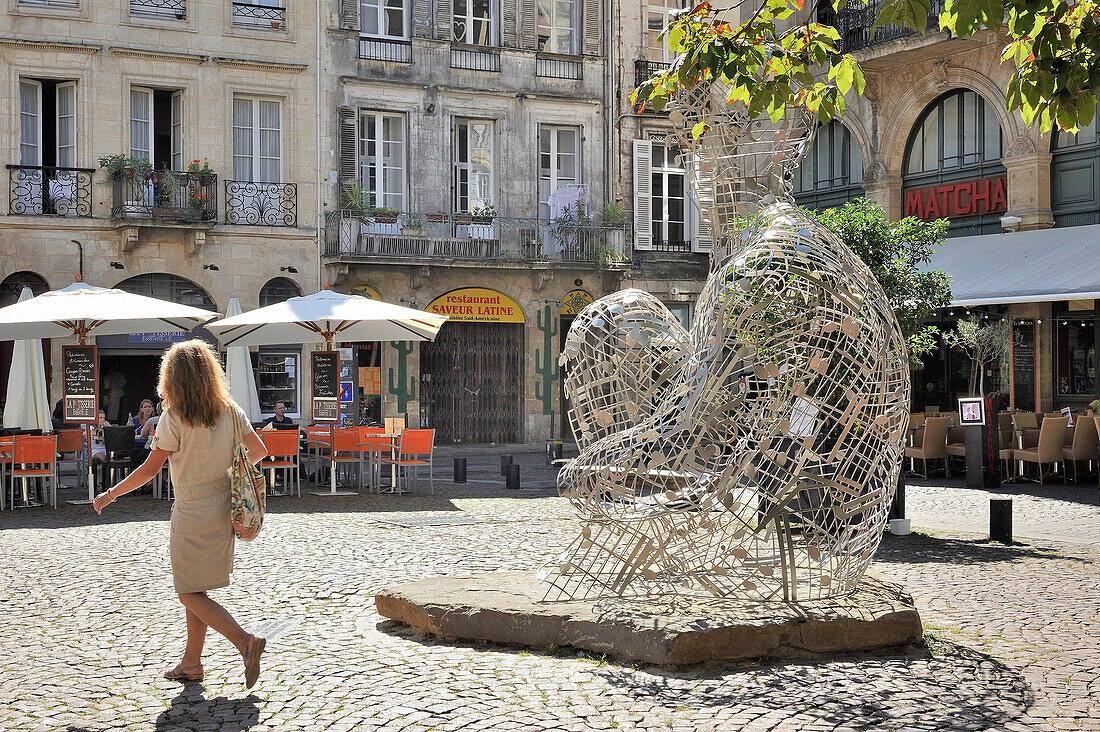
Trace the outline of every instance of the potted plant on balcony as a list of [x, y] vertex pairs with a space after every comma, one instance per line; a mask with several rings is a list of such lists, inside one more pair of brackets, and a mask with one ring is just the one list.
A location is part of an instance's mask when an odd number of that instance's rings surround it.
[[210, 166], [207, 158], [202, 158], [201, 160], [197, 159], [193, 160], [188, 167], [187, 171], [191, 176], [195, 177], [202, 186], [208, 186], [212, 184], [214, 180], [214, 171]]
[[402, 226], [402, 235], [407, 236], [413, 236], [420, 237], [425, 236], [424, 223], [420, 216], [413, 214], [409, 214], [406, 218]]
[[341, 190], [341, 209], [356, 217], [365, 218], [369, 216], [373, 208], [373, 194], [359, 184], [343, 186]]
[[396, 223], [400, 214], [400, 210], [395, 208], [382, 206], [383, 207], [374, 207], [370, 212], [370, 217], [377, 223]]
[[494, 206], [490, 203], [475, 208], [472, 213], [472, 222], [476, 224], [491, 224], [498, 213]]
[[150, 179], [152, 172], [152, 164], [148, 159], [124, 154], [117, 154], [113, 155], [104, 155], [99, 158], [99, 163], [109, 177], [113, 179], [123, 174], [130, 178], [145, 180]]
[[189, 218], [189, 212], [179, 205], [181, 185], [178, 176], [169, 169], [165, 168], [154, 173], [152, 178], [154, 191], [154, 204], [151, 210], [153, 218], [169, 219]]

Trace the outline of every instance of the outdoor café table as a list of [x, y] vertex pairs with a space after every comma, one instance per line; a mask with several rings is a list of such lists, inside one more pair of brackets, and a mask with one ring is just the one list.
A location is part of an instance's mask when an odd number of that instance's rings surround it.
[[[383, 447], [388, 447], [392, 450], [398, 446], [401, 435], [397, 433], [385, 433], [362, 436], [359, 444], [360, 448], [369, 453], [370, 471], [370, 486], [377, 493], [381, 493], [381, 455]], [[395, 472], [395, 468], [391, 473], [391, 487], [388, 493], [401, 493], [406, 492], [397, 487], [396, 482], [392, 476]]]

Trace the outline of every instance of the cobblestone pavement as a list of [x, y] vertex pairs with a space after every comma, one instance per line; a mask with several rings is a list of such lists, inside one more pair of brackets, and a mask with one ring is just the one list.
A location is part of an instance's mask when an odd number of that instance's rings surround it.
[[[240, 661], [226, 641], [212, 634], [207, 643], [207, 681], [182, 684], [159, 678], [183, 650], [183, 612], [171, 591], [167, 552], [168, 504], [144, 495], [127, 496], [98, 518], [86, 505], [6, 511], [0, 519], [0, 730], [406, 730], [439, 729], [1003, 730], [1100, 729], [1100, 545], [1100, 490], [1057, 485], [1017, 488], [1017, 530], [1055, 527], [1062, 541], [1039, 537], [1014, 546], [991, 545], [979, 536], [989, 493], [961, 488], [961, 481], [910, 484], [906, 501], [915, 525], [936, 529], [884, 540], [874, 568], [906, 585], [915, 597], [928, 633], [928, 648], [906, 655], [680, 670], [625, 666], [576, 652], [543, 653], [500, 647], [455, 646], [417, 635], [380, 618], [373, 610], [372, 593], [396, 582], [440, 574], [532, 568], [561, 549], [576, 531], [573, 512], [551, 489], [554, 479], [535, 454], [522, 456], [524, 490], [506, 492], [495, 453], [471, 455], [469, 484], [450, 483], [450, 461], [439, 460], [435, 495], [275, 498], [261, 538], [238, 546], [233, 586], [213, 593], [248, 627], [263, 629], [271, 638], [260, 683], [251, 693], [243, 688]], [[460, 515], [479, 523], [406, 528], [393, 520]]]

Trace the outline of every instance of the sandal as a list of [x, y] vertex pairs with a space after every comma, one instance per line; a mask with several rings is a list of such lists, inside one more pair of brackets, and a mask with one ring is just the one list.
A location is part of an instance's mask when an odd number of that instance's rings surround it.
[[163, 677], [169, 680], [192, 681], [200, 681], [204, 679], [204, 671], [201, 664], [193, 666], [184, 666], [180, 664], [174, 668], [164, 673]]
[[252, 688], [255, 684], [260, 673], [260, 658], [266, 646], [266, 639], [259, 636], [252, 635], [249, 639], [244, 656], [245, 666], [245, 674], [246, 688]]

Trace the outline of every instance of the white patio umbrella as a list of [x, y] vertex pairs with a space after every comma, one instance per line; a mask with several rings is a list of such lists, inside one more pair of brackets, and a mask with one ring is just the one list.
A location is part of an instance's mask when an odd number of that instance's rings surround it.
[[[30, 430], [37, 429], [47, 432], [52, 429], [51, 411], [48, 397], [41, 340], [37, 339], [17, 340], [14, 345], [7, 385], [7, 398], [3, 415], [3, 428], [8, 429]], [[17, 302], [25, 302], [32, 299], [33, 295], [29, 287], [24, 287]]]
[[[433, 340], [448, 317], [361, 297], [323, 290], [310, 295], [292, 298], [282, 302], [208, 324], [207, 328], [216, 336], [223, 347], [235, 345], [268, 345], [294, 343], [312, 343], [324, 339], [327, 350], [333, 350], [335, 342], [360, 341], [418, 341]], [[333, 464], [330, 474], [331, 483], [329, 495], [343, 495], [336, 488], [335, 468]]]
[[[117, 335], [144, 332], [187, 331], [216, 317], [217, 313], [154, 298], [76, 282], [62, 289], [48, 292], [23, 302], [0, 308], [0, 340], [21, 340], [37, 338], [64, 338], [75, 335], [83, 346], [89, 335]], [[89, 460], [88, 503], [94, 498]], [[85, 424], [85, 434], [90, 454], [90, 429]]]
[[[261, 414], [256, 383], [254, 375], [248, 346], [231, 346], [226, 349], [226, 370], [231, 396], [242, 408], [248, 416], [249, 420], [255, 422], [260, 420]], [[229, 301], [226, 310], [226, 318], [239, 315], [243, 312], [238, 298], [234, 295]]]

